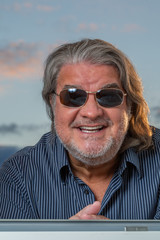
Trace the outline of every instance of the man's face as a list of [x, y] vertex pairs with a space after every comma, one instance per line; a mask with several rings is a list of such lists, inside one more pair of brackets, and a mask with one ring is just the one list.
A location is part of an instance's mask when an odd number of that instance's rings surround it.
[[[126, 102], [126, 97], [124, 97], [124, 101], [120, 106], [109, 108], [102, 107], [97, 103], [93, 94], [89, 94], [88, 100], [84, 106], [76, 108], [70, 108], [61, 104], [59, 96], [56, 96], [56, 102], [53, 108], [55, 118], [54, 123], [56, 132], [62, 142], [68, 151], [71, 161], [76, 159], [88, 165], [93, 166], [99, 165], [114, 159], [122, 144], [128, 128], [128, 116]], [[59, 94], [63, 89], [69, 86], [80, 88], [87, 91], [96, 91], [107, 86], [113, 86], [122, 90], [123, 90], [120, 82], [118, 72], [115, 67], [103, 65], [95, 65], [87, 63], [80, 63], [78, 64], [72, 64], [63, 66], [60, 71], [57, 81], [57, 88], [56, 92]], [[53, 105], [52, 100], [51, 103]]]

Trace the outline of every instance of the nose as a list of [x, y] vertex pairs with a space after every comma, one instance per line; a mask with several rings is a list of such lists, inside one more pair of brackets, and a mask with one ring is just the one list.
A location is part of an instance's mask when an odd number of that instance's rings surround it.
[[89, 119], [94, 120], [97, 118], [102, 116], [103, 114], [103, 109], [96, 101], [94, 94], [89, 94], [88, 97], [87, 101], [84, 106], [81, 107], [80, 112], [81, 116]]

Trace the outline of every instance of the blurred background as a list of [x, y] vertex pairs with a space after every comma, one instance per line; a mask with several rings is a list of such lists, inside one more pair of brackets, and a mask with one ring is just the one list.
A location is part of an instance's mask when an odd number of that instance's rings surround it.
[[144, 95], [150, 108], [149, 122], [153, 125], [160, 128], [160, 23], [160, 0], [54, 0], [0, 0], [0, 162], [19, 149], [28, 145], [34, 145], [45, 132], [50, 131], [50, 121], [46, 113], [44, 104], [41, 97], [43, 69], [45, 60], [48, 54], [57, 46], [65, 42], [76, 41], [85, 38], [99, 38], [110, 42], [126, 53], [136, 68], [138, 73], [142, 79], [144, 87]]

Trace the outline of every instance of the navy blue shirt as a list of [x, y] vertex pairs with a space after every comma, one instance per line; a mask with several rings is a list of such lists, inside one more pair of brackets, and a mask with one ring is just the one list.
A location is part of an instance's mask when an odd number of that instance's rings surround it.
[[[25, 148], [14, 155], [4, 163], [0, 169], [0, 219], [67, 219], [77, 213], [86, 206], [95, 201], [95, 196], [88, 186], [81, 180], [73, 175], [69, 163], [67, 153], [60, 141], [56, 136], [54, 139], [51, 133], [46, 133], [35, 146]], [[99, 214], [103, 215], [111, 219], [160, 219], [160, 130], [156, 129], [153, 135], [154, 148], [146, 150], [136, 153], [132, 147], [121, 155], [119, 167], [116, 171], [108, 187], [104, 196]]]

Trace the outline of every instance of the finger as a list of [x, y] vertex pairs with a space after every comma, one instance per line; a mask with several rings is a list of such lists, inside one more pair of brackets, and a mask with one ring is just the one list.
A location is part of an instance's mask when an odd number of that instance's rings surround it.
[[80, 211], [75, 215], [70, 218], [70, 220], [85, 219], [92, 219], [94, 218], [89, 216], [93, 216], [97, 214], [98, 214], [99, 210], [100, 212], [101, 203], [99, 201], [95, 201], [94, 203], [87, 206], [83, 209]]
[[95, 201], [93, 204], [89, 205], [80, 211], [82, 213], [80, 214], [87, 215], [95, 215], [99, 213], [97, 212], [99, 212], [101, 207], [101, 203], [99, 201]]

